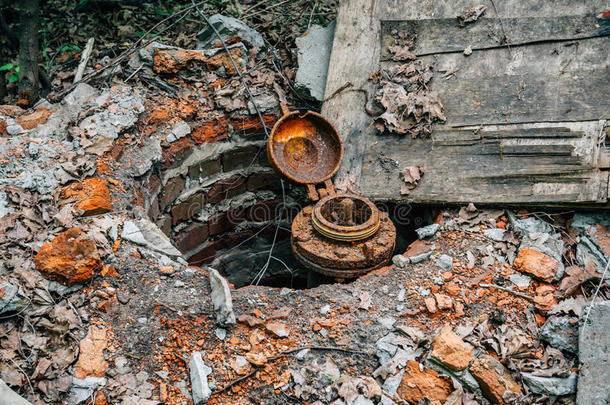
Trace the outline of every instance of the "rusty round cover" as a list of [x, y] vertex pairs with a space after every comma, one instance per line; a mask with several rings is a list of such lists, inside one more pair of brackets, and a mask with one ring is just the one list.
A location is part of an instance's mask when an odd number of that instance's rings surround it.
[[289, 181], [296, 184], [319, 184], [330, 178], [338, 171], [343, 155], [343, 143], [333, 124], [320, 114], [310, 111], [301, 115], [298, 111], [286, 113], [274, 126], [267, 143], [267, 153], [270, 164], [278, 173]]

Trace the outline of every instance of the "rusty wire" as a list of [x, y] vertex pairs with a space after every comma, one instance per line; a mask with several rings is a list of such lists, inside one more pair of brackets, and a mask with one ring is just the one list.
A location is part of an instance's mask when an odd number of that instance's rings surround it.
[[[209, 20], [207, 16], [202, 12], [197, 3], [193, 0], [191, 0], [192, 5], [200, 16], [203, 18], [206, 23], [213, 31], [221, 43], [237, 73], [254, 107], [265, 133], [265, 139], [269, 138], [269, 131], [254, 97], [251, 92], [247, 83], [237, 64], [231, 54], [225, 42], [219, 32]], [[273, 258], [273, 252], [276, 242], [281, 222], [284, 212], [286, 209], [285, 188], [284, 181], [280, 179], [282, 190], [282, 208], [276, 219], [277, 223], [271, 247], [270, 246], [269, 255], [265, 264], [257, 274], [251, 284], [253, 284], [256, 280], [256, 285], [259, 284], [268, 268], [272, 258]], [[249, 168], [257, 158], [263, 148], [260, 148], [257, 152], [254, 158], [248, 167]]]

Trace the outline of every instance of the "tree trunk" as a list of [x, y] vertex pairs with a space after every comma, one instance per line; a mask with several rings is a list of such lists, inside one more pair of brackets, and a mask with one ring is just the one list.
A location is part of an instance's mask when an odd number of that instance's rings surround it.
[[18, 64], [20, 68], [19, 79], [19, 99], [17, 104], [24, 107], [28, 107], [38, 100], [41, 86], [38, 67], [40, 60], [40, 53], [38, 36], [40, 13], [38, 0], [22, 0], [21, 13], [21, 32], [20, 39], [19, 60]]
[[[3, 72], [0, 72], [0, 104], [4, 104], [4, 96], [5, 98], [7, 94], [6, 81], [6, 76], [5, 71], [1, 71]], [[5, 64], [4, 59], [2, 53], [2, 51], [0, 51], [0, 66], [2, 66]]]

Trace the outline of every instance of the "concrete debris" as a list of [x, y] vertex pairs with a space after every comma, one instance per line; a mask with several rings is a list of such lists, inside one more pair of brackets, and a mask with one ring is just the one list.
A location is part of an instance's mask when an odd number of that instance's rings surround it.
[[574, 317], [562, 316], [554, 316], [549, 317], [541, 328], [540, 333], [540, 338], [548, 343], [554, 348], [576, 354], [578, 353], [578, 319]]
[[14, 212], [14, 211], [11, 207], [7, 206], [6, 193], [0, 191], [0, 218], [4, 217], [5, 216]]
[[157, 225], [146, 219], [133, 220], [125, 221], [121, 235], [122, 239], [144, 246], [153, 251], [161, 253], [167, 256], [178, 258], [181, 257], [181, 252], [175, 248], [167, 236], [159, 229]]
[[576, 373], [570, 373], [569, 377], [565, 378], [537, 376], [532, 373], [528, 373], [522, 372], [521, 375], [524, 381], [533, 393], [554, 396], [562, 396], [570, 394], [576, 391], [577, 377]]
[[580, 320], [579, 343], [579, 357], [580, 365], [578, 377], [577, 405], [600, 405], [607, 404], [610, 397], [610, 364], [608, 360], [608, 352], [610, 345], [610, 304], [610, 300], [591, 304], [584, 308]]
[[424, 239], [429, 238], [433, 236], [438, 232], [440, 228], [440, 224], [432, 224], [427, 226], [416, 229], [416, 233], [417, 233], [419, 239]]
[[522, 274], [520, 274], [516, 273], [509, 276], [509, 280], [518, 287], [521, 288], [528, 288], [531, 282], [531, 278], [529, 276]]
[[236, 324], [236, 320], [233, 308], [231, 294], [228, 284], [225, 278], [221, 276], [219, 272], [212, 268], [209, 267], [205, 269], [208, 271], [209, 275], [211, 290], [211, 296], [218, 325], [225, 328], [229, 328]]
[[409, 263], [409, 259], [404, 256], [400, 254], [398, 255], [393, 256], [392, 261], [395, 266], [399, 268], [404, 268]]
[[32, 405], [31, 403], [22, 397], [14, 391], [0, 378], [0, 405]]
[[212, 373], [212, 369], [203, 362], [202, 356], [201, 352], [193, 352], [189, 360], [188, 366], [189, 368], [192, 392], [192, 398], [195, 405], [201, 405], [207, 403], [208, 400], [212, 393], [208, 381], [208, 376]]
[[83, 379], [78, 378], [74, 377], [72, 383], [68, 400], [68, 405], [77, 405], [83, 403], [92, 396], [92, 395], [98, 388], [106, 385], [106, 378], [102, 377], [88, 376]]
[[134, 150], [130, 153], [125, 155], [122, 160], [132, 162], [131, 169], [133, 170], [133, 174], [137, 177], [144, 175], [152, 168], [154, 164], [160, 161], [162, 157], [161, 141], [155, 137], [150, 137], [145, 141], [143, 146]]
[[[256, 31], [237, 19], [219, 14], [216, 14], [208, 18], [210, 22], [226, 43], [231, 37], [238, 37], [252, 46], [258, 48], [259, 51], [265, 49], [265, 43], [263, 37]], [[197, 35], [198, 40], [197, 45], [197, 49], [205, 49], [216, 48], [219, 41], [218, 37], [210, 26], [206, 25]]]
[[19, 287], [16, 285], [6, 281], [0, 283], [0, 314], [9, 312], [18, 311], [24, 308], [24, 306], [28, 304], [26, 298], [19, 293]]
[[444, 270], [450, 270], [453, 266], [453, 258], [445, 254], [441, 254], [435, 262], [435, 265], [440, 268]]
[[188, 123], [180, 121], [172, 127], [170, 132], [166, 136], [166, 141], [171, 143], [186, 136], [191, 133], [191, 129]]
[[488, 229], [484, 230], [484, 235], [488, 238], [496, 242], [501, 242], [504, 240], [504, 236], [506, 232], [506, 230], [505, 229], [497, 228], [491, 228], [493, 229]]
[[315, 25], [311, 26], [306, 33], [296, 39], [298, 63], [298, 69], [296, 75], [295, 86], [302, 96], [312, 98], [323, 102], [325, 92], [328, 67], [334, 36], [335, 22], [333, 21], [326, 27]]

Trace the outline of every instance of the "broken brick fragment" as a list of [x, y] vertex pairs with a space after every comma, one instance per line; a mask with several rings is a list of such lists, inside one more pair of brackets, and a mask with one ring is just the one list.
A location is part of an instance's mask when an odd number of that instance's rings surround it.
[[516, 270], [529, 274], [545, 282], [552, 282], [559, 268], [559, 262], [555, 259], [545, 254], [530, 248], [522, 247], [520, 250], [518, 255], [514, 262], [514, 266]]
[[166, 169], [178, 166], [181, 162], [185, 160], [192, 152], [193, 144], [187, 137], [184, 137], [175, 142], [171, 143], [169, 147], [164, 147], [162, 154], [162, 159], [164, 166]]
[[184, 68], [191, 62], [205, 63], [207, 59], [201, 50], [169, 49], [155, 49], [153, 59], [153, 68], [156, 73], [171, 74], [177, 73]]
[[206, 122], [192, 130], [191, 137], [193, 141], [196, 145], [200, 145], [204, 143], [212, 143], [229, 138], [228, 137], [228, 122], [225, 117]]
[[517, 394], [522, 394], [520, 387], [513, 379], [507, 369], [496, 359], [488, 355], [484, 354], [473, 361], [469, 369], [472, 374], [479, 383], [483, 394], [488, 400], [495, 404], [500, 404], [504, 403], [503, 396], [508, 391]]
[[0, 136], [4, 136], [8, 135], [6, 131], [7, 127], [7, 124], [5, 120], [0, 120]]
[[80, 351], [78, 360], [74, 370], [74, 375], [78, 378], [84, 379], [89, 376], [99, 377], [104, 376], [108, 365], [104, 357], [104, 350], [108, 346], [107, 330], [102, 327], [92, 326], [89, 330], [88, 334], [80, 343]]
[[78, 228], [71, 228], [66, 231], [59, 234], [50, 242], [43, 245], [35, 257], [34, 261], [36, 268], [45, 278], [56, 281], [65, 285], [72, 285], [90, 280], [93, 276], [95, 271], [102, 267], [102, 262], [99, 256], [94, 240], [90, 238]]
[[45, 123], [50, 115], [52, 115], [52, 111], [45, 108], [41, 108], [30, 113], [19, 116], [16, 121], [24, 130], [28, 130], [33, 129], [40, 125]]
[[472, 359], [472, 352], [473, 348], [465, 343], [458, 335], [454, 333], [450, 325], [446, 324], [441, 329], [434, 339], [432, 347], [431, 357], [451, 369], [457, 371], [465, 369]]
[[[231, 124], [233, 128], [234, 132], [237, 132], [247, 136], [253, 134], [258, 133], [262, 131], [264, 132], [262, 123], [258, 116], [259, 115], [251, 115], [249, 116], [245, 116], [232, 119]], [[277, 120], [277, 116], [275, 114], [271, 114], [262, 114], [263, 121], [269, 129], [273, 127]]]
[[425, 399], [432, 401], [439, 401], [443, 404], [452, 391], [452, 385], [447, 378], [441, 377], [435, 371], [428, 369], [421, 370], [417, 361], [409, 360], [406, 365], [403, 377], [397, 391], [399, 397], [411, 404], [416, 404]]
[[61, 190], [60, 197], [65, 203], [74, 201], [73, 206], [74, 210], [80, 210], [84, 211], [84, 216], [96, 215], [112, 211], [111, 197], [106, 180], [99, 178], [90, 178], [80, 182], [75, 182], [65, 187]]

